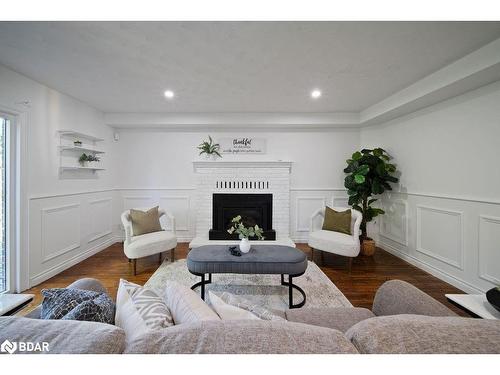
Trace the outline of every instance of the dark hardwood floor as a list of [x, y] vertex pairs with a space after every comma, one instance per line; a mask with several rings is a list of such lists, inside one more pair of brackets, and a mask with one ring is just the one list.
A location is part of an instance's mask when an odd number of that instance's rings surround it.
[[[342, 292], [354, 306], [371, 308], [376, 289], [387, 280], [396, 279], [404, 280], [414, 285], [446, 305], [451, 309], [461, 315], [468, 315], [447, 301], [444, 293], [463, 293], [462, 291], [419, 269], [381, 249], [378, 249], [373, 257], [360, 256], [354, 259], [351, 274], [347, 271], [346, 259], [332, 254], [315, 251], [315, 261], [323, 271]], [[92, 277], [100, 280], [115, 299], [120, 277], [138, 284], [143, 285], [158, 267], [158, 255], [139, 259], [137, 265], [137, 276], [132, 275], [132, 264], [128, 262], [123, 252], [122, 243], [116, 243], [99, 253], [68, 269], [26, 292], [36, 294], [33, 302], [19, 314], [25, 314], [41, 302], [41, 289], [45, 288], [64, 287], [76, 280], [85, 277]], [[185, 258], [188, 250], [188, 243], [180, 243], [175, 250], [176, 259]], [[297, 244], [298, 248], [302, 250], [310, 257], [310, 251], [307, 244]], [[163, 257], [169, 256], [168, 251]]]

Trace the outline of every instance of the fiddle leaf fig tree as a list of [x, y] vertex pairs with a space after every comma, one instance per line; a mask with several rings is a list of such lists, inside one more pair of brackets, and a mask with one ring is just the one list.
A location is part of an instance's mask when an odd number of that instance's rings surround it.
[[391, 157], [386, 151], [381, 148], [363, 149], [352, 154], [351, 158], [347, 160], [347, 167], [343, 170], [347, 175], [345, 178], [344, 185], [348, 190], [349, 199], [348, 204], [362, 213], [363, 217], [360, 228], [362, 233], [360, 238], [367, 239], [366, 225], [377, 216], [385, 213], [382, 209], [370, 206], [378, 200], [372, 196], [383, 194], [382, 193], [387, 190], [392, 190], [390, 183], [396, 183], [400, 180], [393, 175], [396, 171], [396, 166], [390, 162]]

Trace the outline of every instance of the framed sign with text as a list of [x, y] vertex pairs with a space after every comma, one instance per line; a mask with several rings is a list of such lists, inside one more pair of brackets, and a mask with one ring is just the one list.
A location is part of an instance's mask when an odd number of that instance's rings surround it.
[[242, 137], [236, 137], [234, 138], [222, 138], [219, 140], [220, 148], [221, 153], [228, 154], [266, 154], [266, 139], [262, 138]]

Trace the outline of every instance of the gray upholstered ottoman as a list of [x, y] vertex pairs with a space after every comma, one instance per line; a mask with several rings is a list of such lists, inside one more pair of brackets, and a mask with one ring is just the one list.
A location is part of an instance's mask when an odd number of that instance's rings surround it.
[[[289, 287], [289, 308], [296, 308], [301, 307], [305, 304], [306, 298], [305, 292], [299, 287], [293, 283], [293, 278], [303, 275], [308, 264], [306, 255], [301, 251], [293, 247], [276, 245], [254, 245], [249, 252], [239, 257], [231, 255], [228, 246], [220, 245], [206, 245], [191, 250], [187, 257], [187, 266], [189, 271], [193, 274], [201, 277], [201, 281], [193, 285], [192, 290], [201, 285], [201, 296], [204, 300], [205, 292], [205, 285], [211, 282], [211, 275], [218, 273], [253, 274], [281, 274], [281, 284]], [[303, 297], [303, 301], [297, 304], [293, 304], [293, 288], [301, 293]], [[286, 283], [283, 275], [288, 275], [288, 280]], [[208, 273], [208, 279], [204, 276]]]

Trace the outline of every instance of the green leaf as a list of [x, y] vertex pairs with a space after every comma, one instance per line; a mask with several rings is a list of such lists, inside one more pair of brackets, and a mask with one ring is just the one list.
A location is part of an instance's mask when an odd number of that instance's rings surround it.
[[359, 193], [355, 190], [348, 190], [348, 195], [351, 196], [356, 195]]
[[356, 196], [350, 196], [348, 200], [348, 205], [351, 206], [352, 206], [358, 203], [358, 200]]
[[354, 177], [355, 181], [357, 184], [361, 184], [365, 182], [365, 176], [363, 175], [356, 174]]
[[364, 211], [362, 209], [362, 208], [358, 205], [352, 205], [352, 208], [360, 212]]
[[376, 157], [381, 157], [383, 154], [383, 150], [381, 148], [377, 148], [373, 150], [373, 155], [378, 156]]
[[372, 152], [374, 150], [368, 149], [362, 149], [361, 152], [363, 154], [368, 154]]
[[357, 161], [361, 159], [362, 155], [359, 151], [356, 152], [352, 154], [352, 159], [355, 161]]
[[389, 176], [385, 176], [385, 179], [390, 182], [396, 183], [400, 180], [399, 179], [393, 176], [387, 175]]
[[372, 192], [375, 194], [379, 194], [383, 193], [384, 189], [378, 180], [377, 179], [373, 181], [372, 186]]
[[368, 201], [368, 205], [370, 205], [378, 200], [379, 199], [369, 199]]
[[385, 165], [382, 163], [381, 163], [377, 165], [375, 169], [376, 173], [380, 176], [384, 176], [388, 174], [387, 173]]
[[367, 165], [362, 165], [357, 169], [356, 174], [365, 175], [370, 171], [370, 167]]

